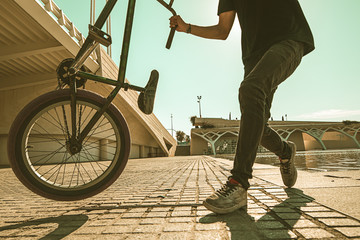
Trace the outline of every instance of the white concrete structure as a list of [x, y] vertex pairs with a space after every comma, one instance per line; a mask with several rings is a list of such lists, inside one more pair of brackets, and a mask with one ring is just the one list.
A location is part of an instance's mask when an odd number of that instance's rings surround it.
[[[57, 85], [56, 68], [61, 61], [66, 58], [73, 58], [84, 41], [84, 38], [74, 25], [52, 0], [0, 0], [0, 7], [0, 120], [0, 165], [7, 165], [7, 156], [6, 149], [7, 135], [12, 122], [19, 111], [30, 101], [41, 94], [55, 89]], [[130, 90], [125, 93], [122, 89], [113, 102], [124, 116], [129, 126], [132, 142], [130, 158], [134, 158], [154, 156], [173, 156], [176, 148], [176, 141], [161, 124], [154, 114], [148, 115], [143, 114], [137, 107], [137, 99], [138, 93]], [[93, 73], [116, 80], [118, 73], [118, 68], [103, 48], [99, 47], [95, 53], [86, 61], [85, 66]], [[106, 97], [113, 87], [107, 85], [88, 81], [85, 87]]]
[[[279, 134], [283, 140], [289, 140], [295, 142], [299, 151], [318, 149], [320, 150], [335, 149], [343, 149], [360, 148], [360, 122], [321, 122], [299, 121], [270, 121], [269, 124]], [[207, 154], [211, 155], [222, 154], [232, 154], [235, 152], [240, 124], [240, 120], [229, 120], [217, 118], [194, 118], [193, 124], [196, 128], [191, 129], [191, 155], [196, 155]]]

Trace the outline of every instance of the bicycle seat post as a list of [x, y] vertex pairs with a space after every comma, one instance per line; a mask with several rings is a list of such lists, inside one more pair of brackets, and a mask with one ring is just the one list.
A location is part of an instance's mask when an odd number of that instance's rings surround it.
[[[69, 67], [75, 70], [75, 72], [83, 65], [86, 60], [96, 48], [98, 46], [98, 42], [96, 42], [91, 34], [89, 34], [84, 43], [81, 47], [78, 53], [75, 57], [74, 61], [71, 67]], [[109, 16], [117, 1], [118, 0], [108, 0], [99, 16], [96, 21], [93, 27], [96, 29], [102, 29], [106, 21], [106, 20]], [[90, 27], [90, 32], [92, 28]]]

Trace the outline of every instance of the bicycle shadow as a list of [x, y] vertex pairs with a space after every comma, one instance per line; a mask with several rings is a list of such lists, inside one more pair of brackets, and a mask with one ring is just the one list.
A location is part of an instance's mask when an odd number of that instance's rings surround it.
[[53, 223], [57, 224], [57, 228], [43, 237], [38, 239], [45, 240], [53, 240], [62, 239], [78, 229], [88, 221], [88, 216], [80, 214], [81, 215], [65, 215], [57, 217], [52, 217], [32, 220], [25, 222], [11, 225], [2, 227], [0, 227], [0, 232], [8, 230], [12, 230], [24, 228], [40, 228], [40, 225]]
[[251, 212], [254, 209], [248, 209], [248, 211], [241, 209], [229, 214], [221, 215], [217, 215], [213, 213], [200, 218], [200, 223], [209, 224], [219, 222], [225, 223], [230, 232], [230, 239], [235, 240], [241, 240], [274, 239], [290, 239], [296, 237], [289, 232], [301, 218], [301, 212], [297, 210], [315, 200], [313, 198], [304, 194], [300, 189], [291, 188], [289, 189], [285, 189], [288, 198], [271, 208], [271, 210], [261, 216], [259, 214]]

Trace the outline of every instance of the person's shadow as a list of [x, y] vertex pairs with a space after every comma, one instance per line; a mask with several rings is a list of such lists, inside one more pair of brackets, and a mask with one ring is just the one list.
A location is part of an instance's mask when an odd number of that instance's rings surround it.
[[12, 230], [17, 229], [33, 227], [36, 228], [43, 224], [49, 224], [53, 223], [57, 224], [56, 229], [40, 239], [45, 240], [51, 240], [62, 239], [78, 229], [84, 224], [88, 221], [88, 216], [80, 214], [81, 215], [64, 215], [57, 217], [53, 217], [38, 219], [2, 227], [0, 227], [0, 232], [8, 230]]
[[200, 223], [207, 224], [218, 222], [224, 222], [230, 231], [231, 237], [232, 240], [239, 240], [276, 239], [288, 239], [296, 237], [289, 232], [301, 218], [300, 206], [301, 207], [307, 206], [307, 203], [314, 201], [314, 198], [306, 195], [299, 189], [291, 188], [284, 189], [289, 198], [285, 200], [272, 208], [260, 217], [257, 213], [253, 214], [252, 209], [249, 208], [248, 211], [241, 209], [229, 214], [217, 215], [213, 213], [205, 216], [200, 219]]

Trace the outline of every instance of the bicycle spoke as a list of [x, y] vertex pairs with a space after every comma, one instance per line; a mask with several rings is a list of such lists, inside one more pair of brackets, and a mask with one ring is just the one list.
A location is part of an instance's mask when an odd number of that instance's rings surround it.
[[[32, 164], [33, 166], [37, 164], [39, 162], [46, 158], [46, 156], [53, 156], [59, 152], [62, 147], [61, 147], [56, 150], [51, 153], [53, 154], [48, 154], [44, 157], [34, 162], [32, 162]], [[46, 163], [48, 160], [45, 162]]]
[[[104, 172], [104, 171], [99, 164], [99, 162], [98, 161], [94, 161], [99, 167], [103, 172]], [[85, 149], [85, 150], [90, 156], [91, 157], [94, 159], [92, 154]]]
[[84, 144], [88, 143], [87, 142], [93, 134], [97, 129], [102, 122], [103, 120], [104, 122], [105, 116], [104, 118], [103, 116], [101, 121], [98, 121], [98, 125], [91, 130], [91, 134], [90, 132], [87, 137], [83, 143]]
[[55, 112], [57, 120], [53, 117], [50, 115], [55, 121], [59, 123], [59, 126], [60, 124], [64, 135], [65, 136], [67, 136], [67, 131], [66, 133], [65, 125], [64, 127], [61, 123], [60, 117], [57, 111], [57, 108], [54, 108], [53, 111]]
[[[64, 165], [65, 168], [66, 164], [62, 164], [59, 169], [59, 171], [58, 171], [55, 179], [54, 182], [55, 184], [57, 181], [57, 179], [61, 171], [61, 169]], [[64, 162], [65, 157], [66, 155], [66, 151], [63, 156], [62, 162]]]
[[[80, 161], [81, 168], [82, 167], [84, 169], [85, 173], [89, 176], [91, 182], [93, 180], [88, 171], [83, 165], [83, 163], [82, 165]], [[79, 159], [81, 157], [80, 153], [79, 155]], [[91, 162], [90, 163], [92, 166]]]
[[[81, 148], [78, 152], [70, 153], [76, 143], [71, 138], [72, 126], [68, 125], [70, 117], [70, 101], [64, 101], [50, 105], [39, 113], [28, 128], [29, 132], [27, 132], [23, 141], [27, 144], [25, 147], [27, 162], [38, 178], [50, 185], [55, 189], [77, 189], [86, 188], [98, 179], [104, 178], [113, 169], [118, 158], [122, 139], [119, 136], [120, 127], [114, 124], [114, 120], [106, 113], [101, 116], [90, 131], [81, 144]], [[76, 134], [82, 131], [99, 109], [96, 105], [79, 100], [76, 104], [77, 117], [76, 122]]]
[[[58, 163], [46, 172], [42, 174], [42, 176], [41, 177], [45, 175], [53, 169], [60, 165], [61, 163], [62, 162], [59, 163]], [[41, 165], [35, 170], [37, 171], [42, 167], [44, 166], [42, 165]], [[65, 159], [65, 161], [62, 161], [65, 162], [72, 157], [70, 156], [69, 158]]]
[[54, 121], [60, 125], [60, 127], [56, 125], [56, 124], [49, 120], [50, 119], [45, 118], [45, 116], [41, 116], [41, 119], [43, 119], [55, 127], [59, 129], [64, 133], [65, 133], [63, 128], [61, 122], [58, 122], [52, 115], [51, 116], [49, 112], [45, 113], [48, 114]]
[[[52, 134], [51, 134], [45, 129], [41, 126], [39, 124], [35, 123], [37, 125], [44, 130], [47, 134], [51, 136], [51, 137], [48, 138], [51, 140], [53, 140], [57, 142], [61, 145], [65, 145], [64, 144], [60, 142], [57, 138], [53, 137]], [[44, 134], [37, 130], [33, 130], [36, 132], [40, 134], [44, 135]]]
[[[93, 107], [87, 115], [85, 119], [84, 118], [82, 125], [81, 123], [81, 128], [82, 128], [84, 124], [88, 122], [88, 119], [89, 117], [94, 115], [95, 114], [91, 114], [96, 110], [93, 109]], [[87, 108], [85, 105], [84, 113], [86, 108]]]

